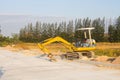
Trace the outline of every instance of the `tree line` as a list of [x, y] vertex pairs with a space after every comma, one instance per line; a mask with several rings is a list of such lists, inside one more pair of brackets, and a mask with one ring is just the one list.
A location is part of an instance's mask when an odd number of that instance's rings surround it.
[[[105, 33], [105, 18], [98, 18], [93, 20], [88, 18], [81, 19], [77, 19], [73, 21], [74, 20], [67, 21], [67, 22], [65, 21], [58, 23], [57, 22], [53, 23], [46, 23], [36, 22], [36, 24], [34, 25], [31, 23], [30, 23], [26, 26], [23, 28], [22, 27], [19, 34], [19, 38], [21, 41], [28, 42], [39, 42], [45, 40], [45, 39], [57, 36], [60, 36], [67, 40], [71, 42], [76, 42], [74, 41], [80, 40], [84, 38], [83, 35], [84, 37], [84, 31], [78, 31], [79, 28], [89, 27], [93, 27], [95, 28], [92, 32], [92, 38], [96, 40], [98, 42], [102, 42], [106, 41], [111, 42], [120, 42], [120, 17], [119, 17], [115, 20], [114, 24], [110, 24], [108, 28], [108, 33]], [[88, 37], [88, 34], [87, 35]]]
[[3, 46], [15, 44], [19, 42], [19, 38], [18, 34], [12, 34], [12, 37], [7, 36], [7, 37], [0, 34], [0, 46]]
[[110, 24], [109, 27], [108, 32], [109, 38], [107, 39], [111, 42], [120, 42], [120, 15], [116, 20], [114, 24]]

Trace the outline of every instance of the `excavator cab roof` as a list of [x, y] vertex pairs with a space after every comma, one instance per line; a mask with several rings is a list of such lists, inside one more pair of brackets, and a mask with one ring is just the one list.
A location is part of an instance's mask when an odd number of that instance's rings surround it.
[[88, 28], [80, 28], [76, 30], [93, 30], [94, 28], [95, 27], [90, 27]]

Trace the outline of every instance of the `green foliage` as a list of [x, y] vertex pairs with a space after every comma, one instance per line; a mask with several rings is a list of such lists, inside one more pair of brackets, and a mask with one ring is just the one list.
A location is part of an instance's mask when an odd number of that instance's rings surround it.
[[104, 29], [105, 25], [104, 22], [104, 18], [102, 21], [99, 17], [98, 19], [95, 19], [92, 24], [93, 27], [95, 28], [92, 33], [93, 38], [98, 42], [100, 42], [104, 41]]
[[120, 15], [117, 19], [116, 24], [116, 29], [115, 33], [116, 37], [116, 42], [120, 42]]
[[4, 46], [9, 44], [11, 41], [12, 40], [8, 37], [6, 37], [0, 36], [0, 46]]
[[0, 39], [0, 46], [4, 46], [8, 45], [15, 44], [19, 42], [19, 38], [18, 34], [12, 34], [12, 38], [3, 36], [1, 34]]
[[92, 20], [88, 18], [84, 18], [83, 20], [81, 19], [76, 19], [75, 21], [71, 20], [67, 22], [63, 21], [65, 22], [57, 23], [58, 22], [54, 23], [46, 23], [36, 22], [35, 26], [34, 24], [33, 26], [32, 23], [30, 23], [26, 26], [20, 30], [19, 38], [21, 41], [28, 42], [39, 42], [45, 40], [45, 39], [57, 36], [60, 36], [67, 40], [71, 42], [76, 41], [79, 39], [80, 40], [81, 40], [86, 37], [84, 37], [84, 32], [86, 32], [87, 34], [87, 38], [89, 38], [88, 35], [88, 32], [86, 31], [79, 31], [76, 29], [87, 27], [92, 27], [96, 28], [92, 31], [92, 38], [96, 40], [98, 42], [108, 41], [113, 42], [120, 42], [120, 17], [118, 17], [117, 21], [116, 19], [115, 25], [109, 25], [108, 34], [105, 33], [105, 18], [101, 19], [99, 18]]
[[[84, 36], [84, 32], [88, 32], [87, 31], [79, 31], [76, 29], [82, 28], [91, 27], [91, 22], [92, 24], [91, 19], [87, 18], [82, 19], [84, 20], [80, 19], [77, 20], [76, 18], [75, 23], [75, 30], [74, 34], [75, 36], [75, 40], [79, 40], [78, 39], [80, 40], [86, 38]], [[88, 37], [88, 33], [87, 34], [87, 39]]]
[[66, 39], [67, 39], [67, 40], [72, 42], [73, 41], [69, 38], [72, 38], [73, 40], [74, 36], [73, 37], [74, 32], [73, 21], [69, 21], [69, 22], [67, 25], [66, 22], [62, 22], [58, 24], [60, 25], [57, 25], [57, 23], [53, 24], [55, 23], [38, 23], [37, 21], [35, 26], [32, 25], [32, 23], [28, 24], [26, 27], [21, 29], [20, 32], [19, 37], [20, 35], [19, 39], [22, 41], [27, 42], [39, 42], [45, 40], [45, 39], [57, 36], [60, 36]]
[[119, 16], [116, 21], [115, 24], [116, 25], [109, 25], [108, 33], [109, 35], [109, 41], [112, 42], [120, 42], [120, 16]]
[[114, 26], [113, 25], [109, 25], [108, 34], [109, 36], [108, 40], [111, 42], [115, 42], [116, 40], [115, 41], [116, 38], [115, 33], [116, 31]]

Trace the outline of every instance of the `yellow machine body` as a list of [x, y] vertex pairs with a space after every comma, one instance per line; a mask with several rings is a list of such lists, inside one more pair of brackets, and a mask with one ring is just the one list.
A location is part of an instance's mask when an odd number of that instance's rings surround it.
[[60, 42], [67, 48], [72, 52], [76, 52], [89, 51], [95, 50], [95, 46], [83, 47], [77, 47], [75, 46], [71, 43], [67, 41], [61, 37], [57, 36], [57, 37], [47, 39], [40, 43], [38, 43], [39, 48], [46, 54], [52, 53], [45, 47], [45, 46], [52, 43], [56, 42]]

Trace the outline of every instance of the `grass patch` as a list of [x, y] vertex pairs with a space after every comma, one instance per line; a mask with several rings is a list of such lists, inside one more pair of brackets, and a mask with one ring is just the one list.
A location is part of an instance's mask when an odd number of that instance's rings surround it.
[[4, 42], [0, 42], [0, 47], [4, 47], [11, 44], [12, 43], [9, 43], [5, 41]]
[[105, 42], [103, 43], [97, 43], [96, 50], [94, 51], [96, 55], [103, 56], [101, 55], [105, 55], [111, 57], [115, 57], [120, 56], [120, 43], [109, 43]]
[[99, 50], [101, 49], [98, 50], [98, 49], [94, 51], [96, 55], [102, 56], [103, 55], [111, 57], [116, 57], [120, 56], [120, 50], [118, 49], [107, 49], [101, 50], [103, 49]]

